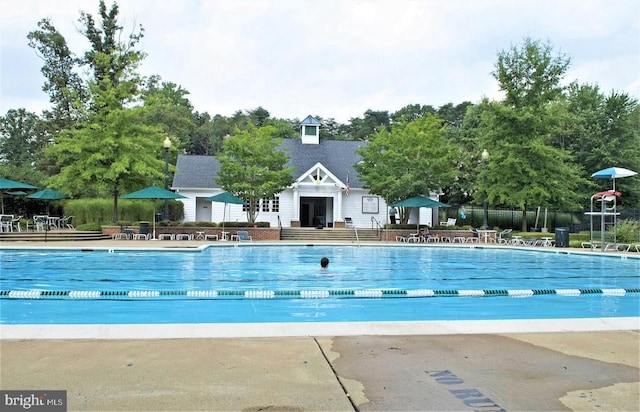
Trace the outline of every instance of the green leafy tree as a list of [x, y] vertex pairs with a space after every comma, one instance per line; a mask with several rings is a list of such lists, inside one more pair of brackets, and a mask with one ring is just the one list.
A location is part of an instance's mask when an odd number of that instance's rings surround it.
[[489, 203], [518, 207], [523, 211], [522, 230], [527, 231], [526, 210], [532, 206], [576, 208], [580, 205], [579, 187], [584, 183], [584, 173], [573, 161], [569, 152], [553, 147], [549, 142], [549, 137], [558, 122], [553, 110], [553, 103], [562, 98], [561, 81], [570, 61], [563, 56], [554, 56], [550, 45], [543, 45], [538, 42], [526, 39], [521, 47], [515, 47], [499, 53], [494, 75], [505, 95], [504, 101], [490, 103], [483, 113], [481, 134], [479, 142], [490, 154], [488, 162], [479, 165], [477, 185]]
[[[124, 27], [118, 24], [119, 9], [115, 1], [108, 10], [104, 0], [99, 1], [99, 21], [97, 22], [91, 14], [81, 11], [79, 21], [82, 27], [81, 32], [87, 39], [91, 47], [85, 52], [83, 62], [90, 67], [93, 72], [94, 83], [97, 87], [106, 89], [111, 88], [116, 92], [115, 99], [123, 104], [132, 103], [138, 96], [138, 90], [141, 80], [136, 71], [141, 61], [145, 58], [146, 54], [135, 48], [144, 36], [144, 30], [141, 25], [138, 32], [131, 32], [127, 37], [123, 33]], [[104, 107], [96, 106], [97, 102], [93, 99], [94, 110], [99, 110]]]
[[143, 108], [137, 108], [112, 110], [105, 114], [96, 114], [91, 116], [91, 121], [79, 128], [61, 132], [56, 138], [56, 143], [47, 148], [47, 155], [56, 159], [60, 167], [60, 172], [49, 179], [51, 185], [78, 196], [93, 197], [103, 197], [111, 195], [113, 199], [113, 221], [118, 222], [118, 199], [120, 195], [163, 180], [164, 174], [164, 160], [160, 160], [163, 152], [162, 143], [167, 135], [159, 128], [145, 125], [141, 120]]
[[[449, 141], [443, 136], [442, 120], [435, 116], [426, 116], [405, 124], [395, 124], [389, 132], [385, 127], [373, 135], [367, 144], [357, 150], [363, 160], [355, 166], [360, 178], [364, 183], [364, 187], [373, 193], [382, 197], [389, 203], [418, 195], [428, 195], [434, 191], [438, 191], [452, 180], [455, 175], [453, 148]], [[406, 223], [408, 219], [408, 212], [401, 207], [400, 213], [401, 223]]]
[[147, 81], [141, 96], [145, 108], [143, 116], [144, 123], [150, 126], [161, 127], [167, 135], [175, 137], [174, 142], [177, 146], [175, 151], [182, 152], [182, 149], [188, 145], [190, 139], [197, 127], [195, 114], [193, 112], [193, 107], [186, 96], [190, 93], [181, 87], [171, 82], [161, 82], [160, 76], [151, 76]]
[[88, 82], [89, 108], [86, 112], [86, 120], [60, 132], [53, 136], [53, 144], [47, 148], [46, 154], [57, 166], [59, 173], [49, 179], [49, 184], [75, 195], [94, 196], [113, 195], [113, 220], [118, 221], [118, 199], [121, 192], [137, 189], [163, 177], [162, 142], [166, 135], [160, 127], [145, 125], [144, 119], [151, 115], [140, 103], [139, 91], [142, 80], [136, 71], [145, 54], [134, 48], [142, 37], [142, 31], [130, 34], [126, 43], [121, 42], [123, 28], [118, 23], [118, 9], [116, 3], [108, 10], [102, 0], [99, 5], [100, 28], [91, 15], [81, 11], [80, 21], [84, 26], [82, 31], [92, 48], [84, 54], [84, 63], [93, 70], [93, 78]]
[[82, 118], [83, 109], [88, 99], [88, 94], [86, 86], [78, 73], [80, 66], [80, 61], [69, 49], [66, 40], [62, 34], [58, 32], [49, 19], [42, 19], [38, 24], [38, 29], [28, 33], [29, 46], [35, 50], [37, 54], [44, 62], [41, 71], [46, 80], [42, 88], [43, 91], [49, 94], [49, 99], [53, 106], [50, 111], [45, 111], [44, 115], [51, 133], [72, 127], [76, 122]]
[[6, 115], [0, 118], [0, 163], [11, 164], [17, 166], [25, 166], [31, 171], [36, 164], [43, 148], [48, 144], [48, 135], [45, 130], [44, 122], [34, 113], [28, 112], [24, 109], [17, 110], [9, 110]]
[[48, 141], [48, 134], [45, 126], [45, 122], [34, 113], [28, 112], [24, 109], [9, 110], [5, 116], [0, 117], [0, 176], [9, 178], [38, 186], [48, 177], [41, 167], [42, 152]]
[[436, 110], [432, 106], [416, 104], [410, 104], [406, 106], [395, 112], [390, 116], [392, 124], [403, 123], [408, 123], [417, 119], [425, 116], [430, 114], [432, 115], [436, 114]]
[[247, 130], [236, 129], [234, 134], [223, 141], [223, 152], [218, 155], [221, 167], [218, 173], [217, 182], [223, 189], [232, 193], [245, 200], [247, 207], [247, 218], [249, 223], [254, 223], [258, 215], [260, 200], [270, 198], [281, 192], [293, 183], [292, 173], [295, 169], [291, 167], [285, 167], [289, 157], [278, 148], [282, 140], [273, 137], [277, 130], [272, 126], [265, 126], [258, 128], [249, 122]]

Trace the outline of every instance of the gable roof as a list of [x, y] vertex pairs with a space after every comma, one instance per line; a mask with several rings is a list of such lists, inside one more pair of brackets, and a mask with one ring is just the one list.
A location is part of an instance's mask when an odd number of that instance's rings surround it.
[[302, 125], [311, 125], [320, 126], [322, 125], [321, 122], [320, 122], [312, 116], [310, 115], [309, 115], [299, 124]]
[[[319, 144], [313, 145], [303, 144], [300, 139], [283, 139], [279, 148], [289, 155], [289, 160], [285, 166], [293, 166], [297, 169], [291, 174], [294, 179], [298, 178], [317, 163], [321, 163], [344, 183], [348, 177], [351, 188], [361, 188], [362, 184], [354, 167], [362, 158], [355, 153], [356, 149], [367, 143], [362, 141], [321, 140]], [[179, 155], [176, 166], [176, 171], [173, 181], [172, 188], [198, 188], [202, 189], [220, 187], [215, 181], [217, 173], [221, 166], [218, 160], [213, 156], [185, 155]]]

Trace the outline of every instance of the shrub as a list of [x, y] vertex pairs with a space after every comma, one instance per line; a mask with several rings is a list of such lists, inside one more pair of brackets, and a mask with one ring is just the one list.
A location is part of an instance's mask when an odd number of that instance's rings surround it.
[[640, 240], [640, 223], [630, 220], [622, 220], [617, 223], [616, 233], [616, 241], [624, 243], [632, 243]]
[[[66, 201], [64, 207], [64, 215], [67, 216], [73, 215], [76, 226], [86, 223], [99, 223], [106, 224], [112, 221], [113, 213], [113, 199], [108, 199], [74, 199]], [[155, 214], [163, 209], [164, 200], [153, 201], [145, 199], [138, 200], [118, 200], [118, 216], [119, 220], [118, 225], [128, 222], [143, 221], [151, 221]], [[184, 204], [176, 200], [169, 200], [169, 214], [172, 221], [182, 221], [184, 217]]]
[[102, 225], [98, 223], [87, 223], [80, 225], [76, 226], [76, 230], [83, 231], [96, 231], [100, 232], [102, 229]]

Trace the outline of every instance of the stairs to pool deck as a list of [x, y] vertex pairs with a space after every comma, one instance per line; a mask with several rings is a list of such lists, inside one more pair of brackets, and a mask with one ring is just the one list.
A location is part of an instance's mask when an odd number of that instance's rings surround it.
[[101, 232], [89, 231], [63, 230], [52, 230], [45, 232], [8, 232], [0, 233], [0, 242], [11, 241], [36, 241], [40, 242], [57, 241], [87, 241], [111, 239], [109, 235], [102, 234]]
[[[285, 241], [321, 241], [352, 242], [356, 241], [354, 230], [350, 228], [345, 229], [339, 228], [326, 228], [322, 229], [308, 228], [281, 228], [280, 240]], [[358, 229], [357, 231], [359, 241], [379, 241], [376, 231], [371, 229]]]
[[[111, 239], [110, 235], [99, 232], [91, 231], [63, 230], [53, 230], [46, 232], [8, 232], [0, 233], [0, 243], [16, 241], [52, 242], [59, 241], [82, 241], [105, 240]], [[355, 234], [353, 229], [333, 228], [316, 229], [314, 228], [282, 228], [279, 240], [288, 241], [356, 242]], [[357, 229], [359, 241], [379, 241], [376, 231], [371, 229]]]

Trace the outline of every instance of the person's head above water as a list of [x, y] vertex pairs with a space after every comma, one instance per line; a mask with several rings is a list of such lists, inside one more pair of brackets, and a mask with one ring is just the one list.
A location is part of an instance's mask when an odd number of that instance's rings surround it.
[[329, 263], [329, 259], [326, 257], [322, 257], [320, 261], [321, 269], [326, 269], [328, 267]]

